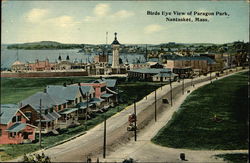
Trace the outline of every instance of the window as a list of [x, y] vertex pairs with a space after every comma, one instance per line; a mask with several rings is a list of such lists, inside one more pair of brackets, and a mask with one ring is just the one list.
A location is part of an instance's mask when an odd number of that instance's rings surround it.
[[0, 129], [0, 138], [2, 135], [2, 129]]
[[64, 108], [66, 108], [66, 102], [64, 105]]
[[106, 86], [102, 87], [101, 88], [101, 92], [107, 91], [106, 90]]
[[10, 132], [12, 133], [9, 133], [9, 137], [14, 138], [16, 134], [14, 131], [14, 133]]
[[79, 103], [78, 102], [77, 97], [75, 100], [75, 104]]
[[18, 122], [21, 121], [21, 116], [17, 116], [17, 120]]
[[53, 111], [53, 108], [50, 108], [50, 113], [54, 112]]
[[58, 110], [61, 110], [61, 105], [58, 105]]
[[15, 115], [12, 119], [12, 123], [16, 122], [16, 117]]
[[48, 109], [45, 110], [45, 115], [49, 114], [48, 113]]
[[32, 116], [32, 112], [25, 112], [25, 116], [30, 119]]

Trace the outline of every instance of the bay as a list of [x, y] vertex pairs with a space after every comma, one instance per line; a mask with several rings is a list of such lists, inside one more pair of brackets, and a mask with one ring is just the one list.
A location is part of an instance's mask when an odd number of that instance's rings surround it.
[[[10, 68], [13, 63], [17, 60], [21, 61], [21, 62], [25, 63], [29, 62], [30, 63], [34, 63], [36, 59], [42, 61], [48, 58], [50, 62], [54, 62], [58, 59], [59, 55], [62, 57], [62, 60], [66, 60], [67, 55], [69, 55], [70, 61], [73, 62], [76, 60], [79, 62], [87, 63], [88, 61], [93, 62], [93, 59], [96, 54], [97, 56], [97, 53], [95, 52], [87, 54], [77, 52], [81, 49], [73, 49], [45, 50], [26, 50], [18, 49], [20, 50], [7, 49], [7, 45], [1, 45], [1, 68]], [[146, 62], [143, 54], [135, 54], [137, 53], [132, 54], [128, 54], [120, 53], [120, 57], [124, 64], [127, 60], [130, 64], [139, 60], [142, 62]], [[109, 54], [109, 64], [113, 63], [112, 62], [112, 54]]]

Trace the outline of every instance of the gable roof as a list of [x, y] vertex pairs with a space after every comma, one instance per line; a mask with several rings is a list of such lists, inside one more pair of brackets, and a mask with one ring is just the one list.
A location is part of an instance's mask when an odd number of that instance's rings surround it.
[[115, 87], [117, 80], [115, 79], [109, 79], [101, 78], [103, 79], [98, 79], [91, 82], [94, 83], [106, 83], [106, 86], [109, 87]]
[[55, 97], [50, 95], [47, 93], [42, 92], [38, 92], [29, 97], [24, 100], [23, 100], [19, 103], [22, 103], [23, 106], [28, 105], [28, 104], [34, 108], [34, 109], [39, 110], [40, 104], [40, 98], [41, 100], [42, 105], [41, 107], [43, 110], [46, 109], [52, 108], [53, 106], [62, 104], [67, 103], [67, 101], [60, 98]]
[[71, 85], [64, 87], [66, 86], [56, 85], [48, 85], [46, 88], [47, 93], [52, 97], [59, 100], [65, 100], [63, 101], [70, 100], [75, 100], [75, 98], [77, 94], [80, 90], [79, 91], [79, 86], [75, 85]]
[[22, 130], [26, 127], [27, 124], [25, 123], [20, 123], [18, 122], [14, 124], [7, 129], [8, 132], [18, 132]]
[[106, 81], [107, 87], [115, 87], [116, 85], [117, 80], [115, 79], [104, 79], [105, 83]]
[[18, 111], [27, 119], [28, 119], [19, 109], [18, 105], [14, 104], [1, 104], [1, 110], [0, 119], [1, 119], [0, 123], [3, 124], [8, 124], [16, 114]]
[[92, 86], [80, 86], [80, 90], [81, 89], [83, 94], [90, 93], [91, 93], [95, 92]]

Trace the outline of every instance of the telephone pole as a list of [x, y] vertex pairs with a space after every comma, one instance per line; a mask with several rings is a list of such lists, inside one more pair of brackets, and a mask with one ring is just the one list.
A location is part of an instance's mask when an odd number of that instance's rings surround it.
[[42, 147], [41, 143], [42, 139], [41, 132], [41, 126], [42, 128], [41, 124], [41, 120], [42, 116], [41, 117], [42, 111], [41, 112], [42, 105], [42, 101], [40, 98], [39, 113], [40, 111], [39, 125], [39, 147], [41, 148]]
[[157, 103], [156, 96], [156, 89], [155, 91], [155, 123], [157, 120], [157, 108], [156, 110], [157, 106], [156, 101]]
[[171, 75], [169, 80], [170, 84], [170, 95], [171, 107], [173, 105], [172, 98], [173, 94], [172, 93], [172, 88]]
[[182, 93], [184, 96], [184, 78], [183, 76], [182, 85]]
[[135, 123], [134, 121], [135, 126], [134, 135], [135, 135], [134, 140], [137, 141], [137, 125], [136, 120], [137, 122], [136, 108], [136, 100], [134, 100], [134, 109], [135, 119]]
[[87, 105], [85, 113], [85, 130], [87, 130], [87, 114], [89, 106], [88, 105], [88, 97], [89, 95], [87, 91], [86, 95], [87, 101]]
[[106, 117], [104, 114], [104, 136], [103, 149], [103, 158], [107, 157], [106, 156]]
[[210, 71], [210, 83], [212, 83], [212, 81], [211, 70]]

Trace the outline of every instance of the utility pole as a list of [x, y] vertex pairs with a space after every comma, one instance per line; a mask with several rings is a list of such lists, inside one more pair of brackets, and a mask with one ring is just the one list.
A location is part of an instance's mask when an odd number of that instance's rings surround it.
[[161, 91], [162, 89], [162, 85], [163, 79], [162, 72], [160, 72], [160, 77], [161, 87]]
[[211, 70], [210, 71], [210, 83], [212, 83], [212, 81]]
[[135, 119], [134, 126], [135, 124], [134, 136], [135, 134], [134, 140], [137, 141], [137, 125], [136, 120], [137, 122], [136, 108], [136, 100], [134, 100], [134, 109]]
[[156, 104], [157, 106], [156, 101], [157, 103], [156, 98], [156, 89], [155, 91], [155, 123], [157, 120], [157, 109], [156, 109], [157, 107]]
[[41, 149], [41, 143], [42, 139], [41, 134], [41, 126], [42, 128], [41, 124], [41, 120], [42, 116], [41, 117], [42, 112], [41, 109], [42, 105], [41, 107], [42, 103], [41, 105], [42, 101], [40, 98], [39, 112], [40, 113], [39, 116], [40, 116], [39, 119], [39, 146]]
[[169, 80], [170, 84], [170, 95], [171, 107], [173, 105], [172, 98], [173, 94], [172, 96], [172, 88], [171, 75]]
[[87, 91], [86, 95], [87, 101], [87, 105], [85, 113], [85, 130], [87, 130], [87, 114], [89, 106], [88, 105], [88, 97], [89, 95]]
[[106, 156], [106, 117], [104, 114], [104, 136], [103, 149], [103, 158], [107, 157]]
[[118, 92], [117, 97], [117, 104], [119, 104], [119, 86], [117, 84], [117, 94]]
[[182, 85], [182, 93], [184, 96], [184, 78], [183, 76]]

